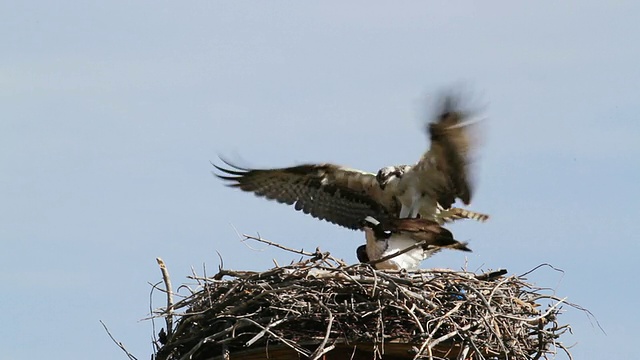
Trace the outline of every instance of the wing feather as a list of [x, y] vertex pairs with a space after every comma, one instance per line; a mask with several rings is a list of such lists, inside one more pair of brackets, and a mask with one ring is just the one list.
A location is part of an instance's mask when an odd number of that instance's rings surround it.
[[426, 201], [420, 212], [421, 215], [427, 217], [432, 215], [436, 201], [445, 209], [450, 208], [458, 198], [465, 204], [469, 205], [473, 192], [470, 173], [470, 156], [474, 146], [472, 139], [474, 135], [474, 127], [468, 120], [469, 114], [461, 109], [460, 100], [452, 95], [447, 95], [441, 100], [441, 104], [434, 121], [428, 124], [426, 128], [431, 141], [430, 147], [422, 156], [418, 162], [407, 170], [398, 185], [400, 191], [415, 186], [425, 199], [430, 197], [431, 201]]
[[460, 99], [448, 94], [442, 101], [442, 106], [437, 120], [429, 125], [429, 130], [431, 141], [431, 152], [437, 168], [442, 172], [447, 180], [447, 186], [439, 192], [438, 201], [443, 207], [448, 208], [454, 203], [456, 198], [460, 198], [465, 205], [470, 203], [473, 191], [469, 172], [469, 158], [472, 145], [472, 137], [475, 126], [468, 121], [469, 114], [460, 109]]
[[362, 220], [367, 216], [372, 216], [378, 219], [389, 220], [394, 203], [383, 193], [378, 184], [374, 174], [367, 173], [330, 164], [308, 164], [285, 168], [267, 169], [248, 169], [239, 167], [225, 161], [228, 167], [223, 167], [213, 164], [219, 173], [213, 173], [219, 178], [228, 182], [228, 186], [234, 187], [277, 202], [294, 205], [294, 209], [319, 219], [352, 229], [361, 229]]

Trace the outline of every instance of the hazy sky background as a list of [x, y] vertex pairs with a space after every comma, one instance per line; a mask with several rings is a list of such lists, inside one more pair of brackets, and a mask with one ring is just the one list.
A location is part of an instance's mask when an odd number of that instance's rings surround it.
[[[223, 186], [210, 172], [219, 154], [254, 167], [282, 167], [307, 162], [331, 162], [372, 171], [386, 165], [415, 162], [428, 144], [420, 126], [432, 109], [428, 106], [441, 89], [465, 83], [485, 112], [484, 141], [477, 166], [477, 191], [471, 208], [493, 215], [488, 223], [464, 222], [450, 227], [458, 239], [469, 241], [474, 252], [467, 256], [468, 269], [505, 268], [518, 275], [544, 262], [565, 270], [564, 274], [541, 268], [527, 278], [594, 312], [606, 335], [583, 313], [566, 307], [560, 322], [573, 324], [573, 335], [563, 337], [577, 359], [636, 357], [639, 286], [637, 276], [640, 158], [640, 58], [639, 3], [631, 2], [437, 2], [292, 2], [148, 1], [70, 2], [4, 1], [0, 5], [0, 274], [3, 315], [0, 337], [3, 359], [125, 359], [100, 326], [101, 319], [138, 359], [148, 359], [152, 351], [151, 322], [139, 320], [148, 316], [150, 284], [162, 280], [154, 258], [164, 258], [175, 285], [186, 282], [192, 266], [200, 274], [204, 263], [212, 275], [219, 264], [217, 250], [229, 269], [263, 270], [296, 257], [276, 250], [252, 251], [239, 241], [233, 228], [294, 247], [310, 249], [317, 247], [355, 263], [355, 248], [363, 242], [363, 235], [311, 218], [286, 207]], [[466, 254], [447, 251], [429, 260], [423, 266], [463, 268]], [[154, 296], [154, 308], [164, 305], [163, 295]]]

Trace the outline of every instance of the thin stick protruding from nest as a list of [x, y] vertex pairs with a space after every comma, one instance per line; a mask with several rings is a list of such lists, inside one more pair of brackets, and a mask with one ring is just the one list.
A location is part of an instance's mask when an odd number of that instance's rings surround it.
[[[326, 262], [325, 260], [329, 260], [332, 261], [339, 266], [348, 266], [343, 260], [331, 256], [329, 252], [322, 252], [318, 246], [313, 253], [305, 251], [301, 249], [297, 249], [291, 248], [265, 239], [260, 236], [261, 235], [255, 236], [245, 234], [241, 235], [245, 238], [241, 241], [252, 240], [264, 243], [270, 246], [273, 246], [280, 249], [297, 254], [309, 257], [309, 259], [303, 261], [301, 260], [296, 264], [302, 265], [311, 263], [315, 261], [320, 260]], [[281, 267], [274, 259], [274, 263], [277, 267]]]
[[110, 332], [105, 323], [101, 320], [99, 320], [101, 324], [113, 342], [123, 351], [124, 351], [130, 360], [138, 360], [135, 356], [130, 353], [121, 342], [117, 341]]
[[166, 307], [167, 316], [165, 317], [166, 323], [166, 328], [167, 338], [171, 338], [172, 334], [173, 324], [173, 296], [172, 287], [168, 271], [164, 262], [159, 256], [156, 260], [161, 270], [166, 289], [167, 299], [167, 309]]
[[260, 236], [253, 236], [245, 234], [241, 235], [245, 238], [241, 241], [253, 240], [264, 243], [268, 245], [273, 246], [277, 248], [291, 252], [305, 256], [312, 257], [316, 256], [318, 253], [312, 253], [305, 251], [301, 249], [300, 250], [291, 248], [285, 246], [265, 239]]

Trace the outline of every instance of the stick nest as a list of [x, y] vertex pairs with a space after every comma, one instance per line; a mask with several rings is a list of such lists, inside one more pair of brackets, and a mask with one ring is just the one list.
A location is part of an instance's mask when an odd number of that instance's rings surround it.
[[[213, 277], [190, 277], [198, 282], [198, 288], [177, 303], [158, 310], [155, 315], [166, 317], [169, 331], [161, 331], [159, 339], [160, 346], [155, 355], [156, 360], [251, 358], [236, 354], [258, 349], [263, 354], [270, 349], [285, 348], [300, 358], [320, 359], [331, 351], [348, 346], [355, 353], [357, 348], [368, 345], [368, 359], [533, 359], [554, 357], [558, 348], [568, 352], [557, 339], [570, 328], [557, 322], [562, 299], [557, 298], [547, 289], [539, 288], [527, 283], [523, 277], [503, 276], [506, 271], [481, 274], [447, 270], [422, 270], [418, 272], [400, 272], [378, 271], [366, 263], [349, 266], [325, 253], [317, 252], [307, 260], [261, 272], [222, 270]], [[387, 357], [393, 344], [404, 344], [404, 356]]]

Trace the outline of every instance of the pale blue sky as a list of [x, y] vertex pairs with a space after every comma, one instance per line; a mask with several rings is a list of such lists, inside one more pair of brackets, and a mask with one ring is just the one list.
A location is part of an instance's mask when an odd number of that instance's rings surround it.
[[[100, 2], [0, 2], [0, 242], [0, 272], [3, 321], [0, 331], [2, 359], [125, 358], [103, 331], [99, 319], [140, 359], [150, 358], [151, 322], [138, 320], [148, 316], [150, 283], [161, 279], [154, 257], [164, 257], [176, 285], [204, 263], [212, 274], [218, 265], [217, 250], [229, 268], [263, 270], [272, 266], [272, 257], [284, 264], [295, 257], [274, 250], [252, 251], [238, 241], [232, 226], [293, 247], [320, 248], [353, 263], [362, 235], [307, 217], [287, 207], [224, 187], [211, 173], [210, 161], [222, 154], [251, 166], [276, 167], [308, 162], [332, 162], [372, 171], [389, 164], [414, 162], [427, 145], [419, 124], [427, 113], [426, 101], [445, 85], [466, 84], [486, 107], [485, 137], [477, 170], [478, 186], [472, 209], [492, 214], [491, 222], [454, 224], [451, 229], [458, 238], [470, 242], [469, 269], [506, 268], [515, 275], [545, 262], [565, 270], [564, 276], [544, 268], [528, 278], [593, 311], [608, 334], [604, 335], [583, 313], [568, 308], [561, 321], [572, 323], [574, 334], [562, 340], [576, 344], [574, 358], [632, 358], [636, 353], [634, 330], [639, 320], [637, 266], [640, 163], [640, 55], [637, 2], [531, 2], [525, 5], [507, 1], [471, 2], [316, 2], [122, 1]], [[466, 254], [449, 252], [432, 258], [423, 266], [464, 267]], [[153, 306], [163, 306], [163, 296], [157, 296]]]

